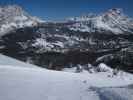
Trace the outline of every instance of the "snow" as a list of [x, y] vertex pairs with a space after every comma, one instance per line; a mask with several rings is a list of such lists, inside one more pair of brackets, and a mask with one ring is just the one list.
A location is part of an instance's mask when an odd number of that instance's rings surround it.
[[[67, 43], [61, 41], [57, 41], [59, 40], [53, 42], [45, 40], [47, 39], [45, 38], [37, 38], [35, 42], [35, 43], [32, 44], [33, 47], [37, 47], [41, 49], [38, 50], [38, 52], [51, 51], [52, 50], [58, 52], [56, 51], [61, 51], [59, 50], [58, 49], [59, 48], [65, 48], [65, 44]], [[65, 40], [67, 38], [66, 36]], [[63, 38], [65, 37], [60, 37]], [[59, 36], [58, 34], [57, 36]], [[56, 49], [56, 48], [57, 48], [57, 49]]]
[[[104, 32], [109, 31], [115, 34], [122, 34], [126, 32], [133, 33], [132, 30], [133, 25], [132, 23], [132, 19], [127, 17], [127, 16], [122, 13], [122, 10], [121, 10], [117, 8], [113, 9], [112, 9], [104, 13], [97, 15], [86, 16], [76, 17], [68, 19], [68, 21], [76, 22], [68, 28], [71, 28], [69, 29], [74, 31], [89, 32], [93, 32], [97, 31], [101, 32], [106, 31]], [[110, 32], [106, 33], [109, 34], [109, 33]]]
[[[27, 67], [28, 63], [26, 66], [19, 63], [15, 60], [7, 57], [1, 55], [0, 58], [0, 100], [132, 100], [132, 95], [131, 93], [133, 92], [130, 88], [130, 92], [129, 89], [125, 86], [132, 84], [133, 82], [133, 75], [127, 73], [123, 76], [127, 79], [125, 79], [118, 77], [110, 77], [106, 76], [110, 73], [104, 72], [91, 74], [87, 73], [82, 74], [80, 73], [74, 73], [66, 72], [52, 71], [36, 67]], [[10, 62], [6, 62], [5, 58], [10, 59]], [[128, 96], [123, 95], [125, 92]], [[120, 87], [124, 87], [125, 88], [118, 88]], [[122, 98], [123, 99], [118, 99], [118, 98]], [[5, 62], [4, 64], [2, 63]], [[18, 67], [13, 67], [16, 66]], [[108, 99], [103, 99], [106, 98]]]
[[46, 41], [46, 39], [41, 38], [37, 38], [35, 43], [31, 45], [35, 47], [40, 47], [40, 50], [38, 52], [44, 51], [43, 52], [45, 51], [43, 50], [47, 50], [48, 51], [52, 49], [53, 47], [54, 49], [54, 45], [51, 43]]
[[64, 48], [64, 44], [62, 42], [58, 41], [54, 43], [51, 44], [58, 46], [62, 48]]
[[119, 28], [111, 27], [112, 23], [106, 22], [106, 23], [102, 21], [103, 19], [103, 17], [102, 16], [98, 16], [96, 19], [95, 27], [99, 29], [103, 29], [104, 31], [104, 29], [109, 30], [114, 33], [117, 34], [123, 33], [122, 32]]
[[26, 27], [29, 27], [37, 25], [37, 22], [29, 20], [20, 20], [18, 23], [17, 21], [15, 22], [16, 21], [8, 23], [4, 24], [3, 23], [0, 27], [0, 33], [1, 31], [0, 36], [2, 36], [15, 29]]
[[18, 19], [18, 21], [22, 20], [26, 20], [29, 19], [25, 16], [24, 15], [20, 16], [16, 16], [14, 19], [17, 21]]
[[22, 62], [12, 58], [10, 58], [6, 56], [0, 54], [0, 66], [11, 66], [15, 67], [19, 66], [20, 67], [32, 68], [36, 67], [34, 68], [38, 68], [38, 66], [33, 65]]
[[14, 30], [15, 29], [26, 27], [30, 27], [38, 25], [38, 23], [42, 23], [44, 22], [40, 19], [39, 18], [30, 16], [30, 15], [23, 10], [20, 6], [14, 5], [7, 5], [9, 6], [4, 6], [2, 7], [1, 5], [0, 10], [0, 16], [1, 14], [0, 21], [1, 21], [0, 28], [0, 36], [2, 36], [8, 33], [9, 32]]
[[75, 31], [88, 32], [92, 31], [90, 30], [92, 29], [88, 27], [88, 26], [81, 23], [77, 23], [73, 25], [75, 27], [71, 27], [68, 29]]
[[98, 70], [101, 72], [107, 72], [105, 71], [112, 72], [113, 70], [113, 69], [103, 63], [102, 63], [98, 65]]

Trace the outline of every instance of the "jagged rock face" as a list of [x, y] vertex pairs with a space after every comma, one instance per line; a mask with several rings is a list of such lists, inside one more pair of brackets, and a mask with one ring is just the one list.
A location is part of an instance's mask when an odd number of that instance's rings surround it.
[[[123, 14], [122, 14], [120, 9], [112, 9], [105, 13], [101, 15], [90, 15], [83, 17], [72, 18], [68, 21], [60, 23], [47, 22], [43, 23], [39, 20], [35, 19], [29, 15], [28, 15], [20, 8], [16, 6], [9, 7], [7, 11], [12, 12], [12, 11], [16, 12], [13, 15], [9, 13], [9, 19], [1, 21], [0, 28], [7, 23], [15, 23], [16, 25], [23, 24], [23, 27], [17, 27], [9, 31], [8, 32], [4, 31], [4, 35], [1, 31], [0, 42], [0, 52], [6, 55], [14, 57], [18, 59], [44, 67], [49, 66], [46, 68], [61, 70], [62, 68], [71, 64], [87, 64], [89, 63], [96, 66], [100, 63], [105, 63], [110, 66], [115, 68], [120, 66], [120, 68], [128, 71], [133, 69], [132, 67], [133, 63], [132, 62], [133, 56], [129, 55], [133, 55], [132, 51], [133, 43], [132, 25], [132, 20], [127, 17]], [[34, 23], [36, 22], [39, 23], [35, 25], [29, 24], [28, 26], [24, 23], [27, 22], [30, 21]], [[16, 19], [16, 16], [24, 16], [28, 19]], [[83, 31], [84, 29], [83, 27], [88, 28], [86, 29], [90, 31]], [[123, 54], [123, 49], [125, 53], [126, 51], [126, 55]], [[3, 16], [8, 16], [5, 13], [5, 15]], [[99, 22], [101, 24], [98, 26]], [[4, 9], [2, 6], [1, 9]], [[6, 10], [4, 12], [6, 13]]]

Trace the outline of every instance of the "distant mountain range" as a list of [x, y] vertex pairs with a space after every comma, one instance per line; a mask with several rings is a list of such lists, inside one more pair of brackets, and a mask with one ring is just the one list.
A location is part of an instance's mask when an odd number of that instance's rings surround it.
[[114, 68], [119, 68], [128, 71], [132, 71], [133, 69], [133, 19], [128, 17], [123, 13], [121, 9], [111, 9], [104, 13], [97, 15], [93, 14], [89, 14], [85, 16], [68, 18], [68, 19], [62, 22], [50, 22], [44, 21], [36, 17], [31, 16], [26, 12], [18, 5], [10, 5], [6, 6], [0, 7], [0, 52], [6, 55], [14, 57], [18, 59], [44, 67], [48, 66], [48, 68], [53, 69], [60, 70], [65, 67], [70, 65], [75, 66], [78, 64], [87, 64], [89, 63], [96, 67], [100, 63], [105, 63], [110, 66]]
[[86, 32], [99, 32], [110, 31], [111, 33], [118, 34], [122, 34], [126, 32], [131, 33], [133, 33], [133, 19], [129, 18], [125, 15], [123, 13], [121, 9], [115, 8], [116, 9], [111, 9], [108, 11], [102, 14], [97, 15], [91, 14], [86, 15], [88, 16], [84, 16], [72, 18], [68, 19], [73, 22], [77, 22], [75, 24], [71, 26], [71, 30]]

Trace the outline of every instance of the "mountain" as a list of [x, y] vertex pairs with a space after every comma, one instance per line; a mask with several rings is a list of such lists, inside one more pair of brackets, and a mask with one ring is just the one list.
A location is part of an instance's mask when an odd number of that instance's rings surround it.
[[[123, 69], [123, 70], [132, 72], [133, 68], [133, 61], [132, 63], [133, 57], [133, 37], [132, 30], [133, 20], [122, 13], [122, 9], [112, 9], [104, 13], [98, 15], [92, 14], [88, 14], [87, 16], [71, 18], [65, 21], [61, 22], [48, 22], [42, 21], [38, 18], [33, 17], [25, 12], [21, 7], [14, 5], [6, 6], [0, 8], [3, 9], [3, 14], [1, 11], [0, 14], [4, 16], [0, 18], [7, 18], [2, 20], [0, 25], [2, 30], [0, 38], [0, 51], [1, 53], [15, 58], [23, 61], [37, 65], [43, 67], [56, 70], [61, 70], [66, 67], [74, 67], [78, 65], [78, 64], [86, 66], [86, 64], [90, 64], [93, 66], [97, 67], [100, 63], [104, 63], [113, 68]], [[15, 28], [13, 27], [11, 23], [15, 23]], [[22, 19], [19, 18], [21, 15]], [[3, 26], [5, 27], [3, 31]], [[23, 16], [27, 18], [23, 18]], [[5, 17], [8, 16], [8, 18]]]
[[42, 21], [38, 19], [38, 18], [30, 16], [28, 13], [23, 10], [20, 6], [16, 5], [8, 5], [6, 6], [0, 6], [0, 36], [4, 35], [4, 34], [19, 28], [28, 27], [35, 26]]
[[102, 14], [98, 15], [90, 14], [86, 16], [76, 17], [68, 19], [71, 22], [73, 22], [76, 23], [72, 25], [71, 24], [70, 29], [75, 31], [90, 32], [102, 32], [107, 31], [109, 34], [109, 32], [115, 34], [123, 34], [127, 32], [132, 34], [133, 32], [133, 20], [129, 18], [125, 15], [123, 13], [121, 9], [115, 8], [116, 9], [111, 9], [108, 11]]

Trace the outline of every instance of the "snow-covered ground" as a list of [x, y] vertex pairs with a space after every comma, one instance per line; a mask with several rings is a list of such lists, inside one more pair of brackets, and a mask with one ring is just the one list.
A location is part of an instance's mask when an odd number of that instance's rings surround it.
[[[0, 58], [0, 100], [133, 100], [133, 91], [131, 87], [127, 88], [133, 84], [133, 75], [125, 73], [123, 75], [113, 76], [115, 77], [110, 77], [111, 73], [109, 72], [103, 72], [88, 74], [90, 73], [76, 73], [64, 72], [52, 71], [40, 68], [27, 64], [25, 64], [15, 60], [1, 55]], [[29, 66], [31, 67], [26, 67]]]

